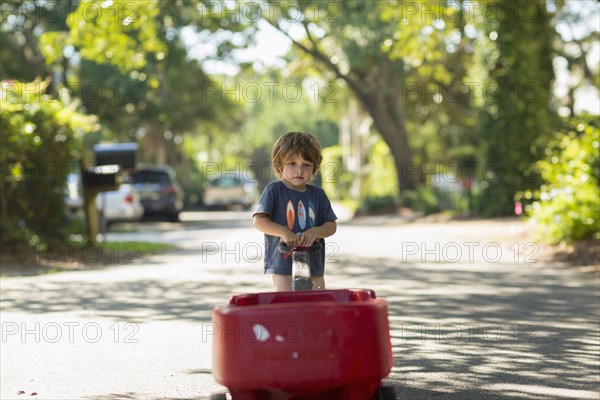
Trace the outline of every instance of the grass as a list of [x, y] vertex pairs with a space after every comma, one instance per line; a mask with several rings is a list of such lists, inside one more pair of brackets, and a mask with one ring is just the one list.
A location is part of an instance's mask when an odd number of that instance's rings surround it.
[[140, 230], [140, 226], [132, 223], [119, 223], [115, 224], [112, 224], [107, 227], [107, 232], [110, 233], [126, 233], [139, 232]]
[[106, 241], [95, 244], [90, 244], [83, 241], [72, 241], [64, 243], [51, 243], [44, 247], [37, 247], [35, 252], [23, 247], [16, 246], [11, 254], [3, 254], [0, 266], [0, 277], [13, 276], [27, 276], [103, 267], [108, 265], [139, 264], [149, 255], [162, 253], [177, 249], [175, 245], [162, 243], [141, 241]]
[[[113, 241], [103, 241], [105, 242], [98, 243], [97, 246], [102, 249], [107, 251], [122, 250], [127, 250], [136, 249], [134, 250], [143, 254], [169, 251], [177, 248], [177, 246], [170, 244], [156, 242], [136, 241], [127, 241], [123, 242]], [[81, 246], [85, 246], [85, 243], [77, 243]]]

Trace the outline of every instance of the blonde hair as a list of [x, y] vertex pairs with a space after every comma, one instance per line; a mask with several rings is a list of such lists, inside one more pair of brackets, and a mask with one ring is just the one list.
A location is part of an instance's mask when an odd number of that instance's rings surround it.
[[292, 157], [299, 155], [305, 160], [313, 163], [313, 176], [317, 172], [322, 161], [321, 148], [319, 141], [310, 133], [296, 131], [298, 132], [289, 132], [280, 137], [275, 143], [272, 150], [271, 158], [273, 165], [274, 172], [279, 179], [282, 175], [284, 163]]

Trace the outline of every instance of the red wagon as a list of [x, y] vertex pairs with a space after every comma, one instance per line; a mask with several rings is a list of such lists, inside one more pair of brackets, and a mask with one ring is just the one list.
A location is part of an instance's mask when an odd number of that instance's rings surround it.
[[[393, 361], [386, 302], [377, 298], [373, 290], [325, 290], [257, 293], [233, 296], [228, 305], [214, 308], [213, 315], [215, 333], [213, 340], [213, 375], [219, 383], [227, 387], [233, 400], [388, 400], [395, 399], [393, 388], [381, 385], [381, 380], [387, 376], [391, 370]], [[227, 399], [226, 394], [213, 395], [211, 399]]]

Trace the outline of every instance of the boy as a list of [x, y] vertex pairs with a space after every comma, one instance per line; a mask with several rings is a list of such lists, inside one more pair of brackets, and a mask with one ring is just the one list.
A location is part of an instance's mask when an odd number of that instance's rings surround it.
[[274, 291], [289, 291], [292, 287], [292, 268], [291, 257], [287, 258], [276, 248], [280, 240], [290, 247], [298, 246], [309, 247], [319, 240], [321, 245], [319, 251], [309, 254], [311, 277], [315, 289], [325, 289], [324, 272], [325, 246], [324, 238], [331, 236], [336, 232], [336, 216], [333, 211], [329, 200], [322, 189], [309, 184], [318, 170], [322, 159], [320, 144], [313, 135], [303, 132], [289, 132], [278, 139], [272, 149], [272, 163], [274, 171], [279, 180], [268, 184], [264, 189], [253, 217], [253, 225], [265, 234], [265, 274], [272, 274]]

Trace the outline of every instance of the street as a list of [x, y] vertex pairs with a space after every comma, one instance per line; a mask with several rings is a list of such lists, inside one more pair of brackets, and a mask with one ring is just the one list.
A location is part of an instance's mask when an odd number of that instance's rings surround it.
[[[600, 284], [598, 273], [584, 272], [539, 260], [538, 245], [527, 238], [528, 224], [515, 219], [465, 221], [441, 223], [408, 223], [400, 218], [381, 216], [339, 222], [337, 233], [327, 241], [326, 280], [328, 288], [370, 288], [388, 302], [395, 365], [386, 382], [395, 387], [398, 399], [599, 399], [600, 387]], [[224, 389], [211, 376], [211, 310], [235, 294], [271, 290], [270, 277], [262, 274], [262, 235], [251, 226], [251, 212], [183, 213], [181, 223], [145, 222], [132, 231], [108, 233], [108, 241], [149, 241], [175, 244], [179, 249], [142, 259], [132, 255], [118, 264], [91, 270], [1, 279], [1, 399], [203, 399]]]

